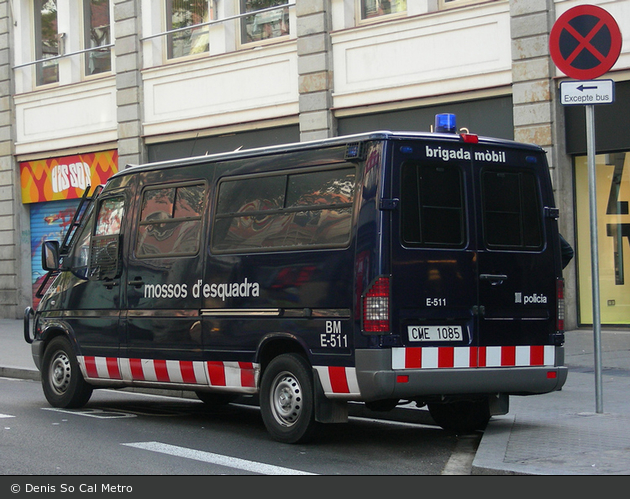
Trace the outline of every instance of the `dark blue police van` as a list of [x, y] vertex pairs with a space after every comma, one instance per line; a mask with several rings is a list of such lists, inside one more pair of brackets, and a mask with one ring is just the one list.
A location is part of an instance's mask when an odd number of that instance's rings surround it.
[[275, 440], [292, 443], [306, 441], [322, 423], [347, 421], [349, 401], [361, 401], [374, 410], [390, 410], [402, 401], [427, 406], [436, 423], [449, 430], [468, 431], [483, 427], [492, 415], [508, 413], [508, 396], [540, 394], [561, 389], [567, 377], [563, 356], [563, 284], [557, 217], [545, 153], [538, 147], [462, 133], [448, 127], [439, 133], [379, 132], [128, 167], [83, 199], [64, 242], [46, 241], [41, 259], [50, 279], [37, 309], [25, 311], [25, 335], [41, 373], [44, 395], [54, 407], [79, 407], [86, 404], [94, 388], [135, 386], [192, 390], [207, 404], [226, 404], [240, 395], [257, 394], [264, 423]]

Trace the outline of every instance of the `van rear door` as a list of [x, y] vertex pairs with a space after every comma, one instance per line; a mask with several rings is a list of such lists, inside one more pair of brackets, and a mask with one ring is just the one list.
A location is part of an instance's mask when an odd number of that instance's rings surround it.
[[[470, 345], [477, 341], [474, 322], [477, 305], [476, 234], [470, 222], [473, 210], [472, 169], [469, 145], [455, 142], [393, 142], [393, 198], [400, 198], [400, 207], [392, 212], [392, 274], [391, 278], [392, 330], [402, 336], [403, 343], [410, 347], [429, 347], [441, 345], [457, 346]], [[418, 349], [414, 367], [438, 367], [439, 359], [435, 356], [422, 358]]]
[[[556, 330], [557, 264], [555, 256], [558, 242], [556, 219], [545, 217], [545, 213], [552, 213], [551, 185], [548, 180], [547, 167], [543, 153], [538, 151], [495, 146], [491, 147], [479, 145], [474, 147], [473, 160], [477, 179], [475, 195], [479, 212], [478, 223], [481, 229], [478, 233], [479, 311], [479, 345], [548, 345]], [[504, 363], [512, 360], [504, 359]]]
[[[405, 347], [428, 347], [408, 352], [408, 362], [415, 363], [415, 367], [473, 367], [511, 365], [518, 345], [549, 345], [556, 326], [556, 265], [555, 258], [557, 230], [554, 220], [544, 218], [545, 206], [552, 206], [549, 198], [543, 202], [542, 192], [551, 193], [544, 155], [537, 149], [522, 149], [494, 143], [467, 144], [462, 141], [434, 140], [419, 142], [393, 142], [393, 198], [400, 198], [400, 208], [392, 211], [392, 270], [391, 275], [392, 331], [400, 336]], [[536, 349], [536, 355], [549, 354], [552, 350]], [[473, 347], [457, 349], [430, 347]]]

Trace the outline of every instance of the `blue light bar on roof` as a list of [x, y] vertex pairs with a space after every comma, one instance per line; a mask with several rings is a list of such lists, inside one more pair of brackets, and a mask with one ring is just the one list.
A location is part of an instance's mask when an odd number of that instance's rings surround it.
[[443, 114], [437, 114], [435, 117], [435, 132], [442, 133], [456, 133], [456, 115], [448, 113]]

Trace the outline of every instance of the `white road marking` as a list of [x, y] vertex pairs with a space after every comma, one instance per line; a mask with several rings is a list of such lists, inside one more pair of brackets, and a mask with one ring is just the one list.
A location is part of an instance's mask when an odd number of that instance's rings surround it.
[[74, 410], [57, 408], [46, 407], [41, 409], [44, 410], [57, 412], [102, 419], [108, 419], [131, 418], [137, 417], [137, 415], [125, 412], [111, 411], [105, 411], [101, 409], [78, 409]]
[[16, 416], [4, 414], [0, 414], [0, 418], [12, 418]]
[[444, 469], [441, 475], [471, 475], [472, 465], [479, 442], [481, 438], [481, 434], [472, 434], [468, 435], [462, 435], [458, 437], [458, 441], [455, 448]]
[[134, 443], [123, 443], [122, 445], [184, 458], [210, 463], [260, 474], [271, 475], [314, 475], [312, 473], [266, 464], [198, 450], [157, 442], [138, 442]]

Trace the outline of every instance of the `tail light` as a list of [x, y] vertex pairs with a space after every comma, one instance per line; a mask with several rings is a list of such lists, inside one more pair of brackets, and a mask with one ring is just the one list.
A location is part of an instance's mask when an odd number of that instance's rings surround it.
[[363, 297], [363, 331], [370, 333], [384, 333], [390, 331], [390, 283], [388, 277], [379, 277], [372, 283]]
[[564, 291], [564, 279], [557, 279], [556, 289], [557, 301], [557, 311], [556, 315], [557, 321], [557, 331], [564, 331], [565, 310]]

